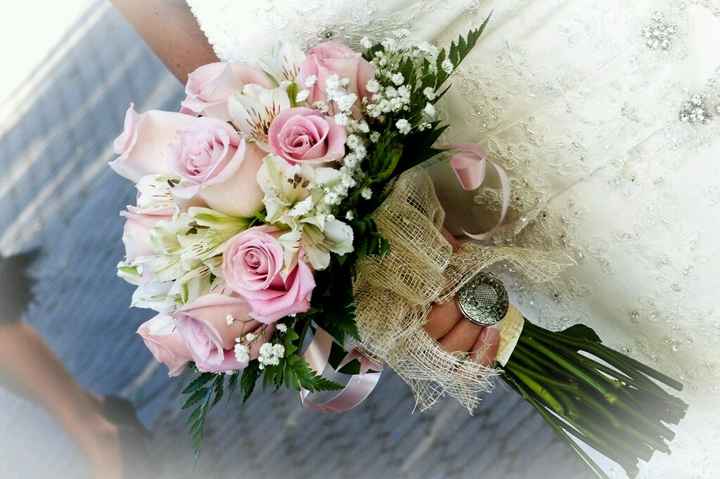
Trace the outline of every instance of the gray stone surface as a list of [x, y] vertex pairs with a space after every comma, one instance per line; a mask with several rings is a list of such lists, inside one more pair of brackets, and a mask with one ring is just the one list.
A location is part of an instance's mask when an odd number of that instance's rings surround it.
[[[22, 108], [23, 113], [14, 123], [0, 128], [0, 171], [13, 173], [13, 181], [0, 180], [0, 249], [5, 253], [40, 245], [45, 254], [36, 267], [37, 297], [24, 318], [39, 330], [75, 377], [86, 387], [100, 393], [124, 394], [134, 401], [144, 422], [154, 430], [153, 455], [165, 467], [159, 476], [170, 478], [396, 478], [580, 478], [586, 475], [570, 452], [520, 398], [501, 385], [472, 418], [454, 402], [444, 402], [428, 413], [412, 414], [413, 402], [406, 386], [392, 373], [386, 374], [378, 391], [362, 407], [344, 415], [326, 415], [300, 409], [296, 394], [262, 392], [244, 407], [236, 397], [214, 411], [209, 422], [205, 450], [195, 465], [178, 403], [180, 382], [168, 380], [163, 369], [156, 367], [134, 331], [150, 312], [128, 309], [131, 288], [115, 277], [115, 265], [122, 255], [120, 209], [134, 198], [132, 186], [106, 168], [112, 139], [118, 134], [127, 104], [133, 100], [140, 110], [177, 108], [182, 90], [134, 33], [105, 2], [98, 2], [77, 27], [87, 28], [79, 42], [65, 52], [55, 68], [36, 82], [41, 86]], [[0, 477], [86, 477], [83, 461], [71, 443], [43, 411], [0, 390], [0, 429], [3, 437], [0, 449]]]

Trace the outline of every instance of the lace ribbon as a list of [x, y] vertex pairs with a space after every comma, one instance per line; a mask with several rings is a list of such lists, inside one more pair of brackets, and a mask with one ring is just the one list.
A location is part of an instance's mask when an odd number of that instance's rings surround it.
[[[473, 361], [467, 353], [448, 353], [423, 330], [431, 305], [454, 300], [457, 291], [478, 273], [496, 263], [507, 261], [532, 282], [541, 283], [551, 280], [573, 262], [556, 254], [519, 248], [495, 247], [467, 244], [455, 252], [441, 231], [445, 215], [429, 176], [424, 170], [417, 168], [405, 173], [396, 181], [390, 194], [374, 215], [379, 231], [390, 244], [390, 252], [384, 257], [367, 257], [360, 261], [354, 291], [357, 309], [357, 322], [363, 349], [373, 361], [388, 365], [413, 389], [418, 409], [425, 410], [446, 394], [456, 399], [471, 412], [477, 407], [482, 394], [492, 389], [492, 378], [498, 371]], [[522, 317], [518, 313], [512, 321], [502, 321], [498, 326], [501, 330], [501, 348], [497, 357], [508, 359], [522, 328]]]

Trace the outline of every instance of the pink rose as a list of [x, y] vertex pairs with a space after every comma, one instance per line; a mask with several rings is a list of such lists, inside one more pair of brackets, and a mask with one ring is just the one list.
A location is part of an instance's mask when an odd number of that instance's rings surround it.
[[345, 154], [346, 131], [343, 127], [338, 125], [330, 118], [315, 110], [308, 108], [299, 107], [286, 110], [280, 113], [271, 124], [268, 134], [270, 147], [274, 153], [292, 163], [310, 161], [316, 163], [321, 163], [337, 161], [343, 158]]
[[127, 211], [121, 212], [121, 216], [126, 218], [122, 239], [125, 247], [127, 261], [131, 262], [141, 257], [154, 255], [154, 249], [151, 243], [151, 231], [160, 221], [167, 221], [172, 219], [172, 213], [164, 214], [146, 214], [136, 207], [129, 206]]
[[[181, 309], [174, 314], [180, 336], [182, 337], [198, 369], [204, 372], [223, 372], [242, 369], [248, 364], [237, 361], [234, 354], [235, 339], [242, 337], [249, 333], [258, 331], [262, 325], [248, 316], [248, 304], [244, 299], [216, 294], [208, 294]], [[251, 359], [257, 358], [259, 348], [262, 343], [267, 341], [272, 333], [271, 328], [264, 328], [264, 339], [253, 341], [251, 351]]]
[[455, 144], [448, 147], [456, 152], [450, 157], [450, 164], [460, 184], [464, 190], [469, 191], [475, 190], [481, 186], [485, 180], [488, 156], [478, 144]]
[[267, 88], [272, 88], [272, 84], [266, 74], [260, 70], [244, 64], [233, 64], [222, 62], [218, 62], [201, 66], [189, 75], [186, 87], [186, 99], [182, 102], [181, 113], [193, 115], [201, 115], [226, 121], [230, 120], [228, 109], [228, 101], [231, 95], [242, 90], [246, 84], [257, 84]]
[[156, 360], [166, 365], [169, 370], [169, 376], [177, 376], [182, 373], [185, 366], [191, 359], [191, 354], [184, 341], [179, 334], [174, 319], [166, 315], [160, 314], [141, 325], [137, 331]]
[[350, 83], [347, 88], [348, 92], [357, 94], [359, 98], [368, 97], [367, 86], [368, 81], [374, 78], [375, 72], [374, 66], [362, 58], [361, 54], [338, 42], [325, 42], [309, 50], [303, 63], [300, 68], [300, 81], [303, 86], [309, 77], [316, 77], [316, 82], [310, 89], [309, 102], [326, 101], [326, 83], [329, 76], [336, 75], [341, 79], [345, 78], [349, 79]]
[[262, 226], [249, 229], [230, 240], [224, 253], [223, 272], [228, 287], [246, 299], [251, 309], [251, 317], [263, 323], [272, 323], [286, 316], [308, 311], [315, 282], [311, 268], [303, 260], [302, 250], [297, 265], [285, 277], [284, 253], [281, 245], [276, 237], [278, 233], [269, 227]]
[[138, 115], [132, 103], [125, 114], [124, 130], [113, 143], [114, 153], [120, 156], [109, 164], [115, 172], [134, 182], [138, 182], [142, 177], [151, 174], [169, 174], [170, 170], [167, 161], [168, 147], [176, 138], [177, 132], [190, 126], [195, 118], [185, 114], [159, 111], [151, 111]]
[[246, 217], [252, 216], [262, 208], [263, 193], [256, 181], [256, 176], [266, 154], [256, 146], [248, 143], [228, 124], [219, 120], [208, 118], [197, 118], [190, 127], [180, 132], [178, 142], [172, 145], [171, 161], [174, 172], [184, 181], [172, 191], [177, 196], [184, 199], [189, 199], [199, 195], [209, 207], [227, 214]]

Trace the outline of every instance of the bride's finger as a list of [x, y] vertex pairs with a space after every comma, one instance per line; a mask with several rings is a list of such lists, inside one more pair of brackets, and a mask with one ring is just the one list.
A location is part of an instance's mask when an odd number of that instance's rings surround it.
[[451, 245], [453, 249], [453, 251], [456, 251], [460, 249], [462, 245], [462, 242], [448, 231], [446, 228], [442, 228], [442, 233], [445, 238]]
[[441, 338], [451, 331], [456, 324], [461, 320], [462, 316], [455, 302], [440, 304], [434, 304], [428, 316], [428, 320], [424, 327], [427, 333], [436, 340]]
[[472, 348], [472, 356], [477, 362], [486, 366], [490, 366], [494, 363], [497, 356], [500, 340], [500, 335], [499, 330], [495, 327], [487, 327], [483, 329]]
[[466, 352], [470, 351], [480, 335], [482, 327], [475, 325], [468, 321], [462, 320], [457, 323], [450, 332], [439, 341], [442, 348], [449, 352]]

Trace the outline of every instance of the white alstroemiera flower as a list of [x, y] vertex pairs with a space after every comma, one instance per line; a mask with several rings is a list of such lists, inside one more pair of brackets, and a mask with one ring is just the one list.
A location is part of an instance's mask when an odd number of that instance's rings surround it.
[[232, 123], [250, 138], [256, 141], [261, 148], [269, 151], [267, 135], [270, 124], [281, 111], [291, 107], [286, 88], [280, 87], [273, 89], [267, 89], [255, 84], [248, 84], [243, 88], [242, 92], [231, 96], [228, 103], [228, 107]]
[[441, 63], [441, 67], [447, 74], [451, 74], [454, 70], [454, 66], [451, 60], [450, 59], [446, 59]]
[[381, 87], [379, 82], [374, 79], [372, 79], [367, 82], [366, 88], [369, 93], [375, 93], [379, 92]]
[[310, 95], [310, 91], [306, 89], [305, 89], [298, 91], [296, 98], [296, 102], [298, 103], [302, 103], [306, 101], [309, 97]]
[[410, 133], [412, 129], [411, 125], [407, 119], [401, 119], [396, 122], [396, 126], [400, 133], [404, 135], [406, 135]]
[[311, 266], [316, 270], [323, 270], [328, 267], [330, 260], [330, 253], [334, 253], [339, 255], [343, 255], [353, 251], [353, 242], [354, 234], [352, 228], [345, 223], [332, 217], [326, 217], [324, 223], [324, 230], [313, 224], [305, 224], [302, 231], [302, 236], [301, 243], [307, 259]]
[[291, 226], [297, 222], [296, 215], [290, 215], [291, 209], [311, 196], [310, 187], [310, 179], [303, 175], [313, 173], [310, 167], [302, 168], [297, 165], [292, 165], [283, 159], [270, 154], [264, 161], [257, 175], [258, 184], [264, 193], [264, 202], [266, 209], [266, 221], [271, 224], [279, 222]]
[[282, 323], [277, 323], [276, 328], [276, 330], [283, 334], [287, 332], [288, 328], [286, 324]]
[[249, 362], [250, 358], [250, 353], [249, 348], [247, 345], [240, 343], [236, 343], [234, 347], [234, 355], [236, 360], [241, 363], [245, 363]]
[[404, 84], [405, 80], [404, 76], [400, 73], [396, 73], [391, 76], [391, 80], [396, 86], [400, 86]]
[[[335, 206], [341, 203], [356, 182], [353, 176], [354, 170], [345, 165], [339, 169], [306, 165], [290, 165], [281, 158], [270, 155], [265, 159], [257, 177], [259, 185], [265, 194], [264, 199], [267, 223], [286, 226], [289, 230], [279, 238], [285, 253], [285, 265], [294, 265], [301, 246], [304, 251], [305, 257], [315, 270], [324, 270], [329, 264], [331, 252], [342, 255], [353, 251], [353, 230], [346, 224], [334, 218], [332, 211]], [[353, 156], [357, 159], [356, 153], [349, 153], [346, 158]], [[364, 146], [358, 144], [358, 149], [364, 150]]]
[[271, 63], [263, 65], [265, 71], [279, 84], [286, 82], [294, 82], [299, 75], [300, 67], [306, 59], [306, 54], [298, 45], [286, 42], [281, 42], [275, 50], [273, 55], [268, 57]]
[[362, 198], [368, 200], [372, 198], [373, 194], [372, 190], [368, 187], [366, 187], [362, 189], [361, 194]]
[[280, 344], [275, 344], [265, 343], [260, 347], [258, 360], [260, 369], [263, 369], [268, 366], [275, 366], [279, 365], [280, 359], [284, 358], [285, 348]]
[[435, 107], [432, 103], [427, 103], [424, 109], [423, 108], [423, 112], [428, 118], [433, 119], [437, 116], [437, 111]]
[[164, 211], [172, 211], [177, 212], [179, 209], [172, 192], [173, 187], [180, 182], [180, 178], [164, 175], [148, 175], [141, 178], [135, 186], [138, 191], [136, 204], [138, 209], [143, 213], [150, 213]]

